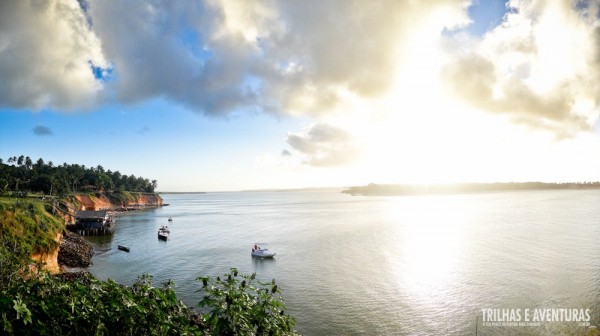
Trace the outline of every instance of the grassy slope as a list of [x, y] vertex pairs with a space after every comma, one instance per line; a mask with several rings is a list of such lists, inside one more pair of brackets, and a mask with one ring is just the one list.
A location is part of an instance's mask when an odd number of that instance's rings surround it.
[[54, 250], [58, 244], [54, 239], [57, 233], [61, 232], [64, 227], [63, 220], [57, 216], [53, 216], [50, 212], [52, 209], [50, 205], [41, 201], [32, 199], [17, 199], [0, 197], [0, 241], [6, 246], [12, 245], [16, 242], [23, 246], [32, 253], [42, 253]]

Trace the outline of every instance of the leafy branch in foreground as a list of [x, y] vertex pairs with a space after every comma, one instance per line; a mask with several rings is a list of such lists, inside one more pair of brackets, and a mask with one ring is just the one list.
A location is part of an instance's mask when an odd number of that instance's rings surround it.
[[294, 318], [284, 312], [286, 308], [280, 295], [281, 292], [274, 280], [266, 283], [256, 280], [256, 274], [238, 276], [238, 270], [231, 267], [231, 272], [226, 274], [223, 278], [217, 277], [215, 281], [208, 277], [200, 277], [196, 279], [202, 283], [200, 291], [205, 294], [199, 305], [208, 309], [204, 316], [212, 335], [295, 335], [294, 329], [295, 323]]
[[42, 271], [38, 276], [14, 282], [7, 288], [0, 291], [0, 334], [5, 335], [233, 335], [296, 335], [294, 330], [295, 320], [285, 312], [280, 290], [274, 281], [264, 283], [256, 280], [256, 274], [239, 276], [237, 269], [233, 268], [222, 278], [198, 277], [203, 287], [199, 290], [205, 294], [199, 304], [206, 312], [202, 315], [196, 314], [176, 298], [172, 281], [165, 282], [160, 288], [153, 287], [151, 275], [143, 275], [130, 287], [118, 284], [112, 280], [102, 281], [96, 279], [88, 273], [69, 273], [54, 277]]
[[164, 283], [162, 288], [155, 288], [151, 286], [152, 276], [142, 275], [131, 287], [123, 286], [110, 280], [105, 282], [95, 279], [88, 274], [76, 280], [67, 280], [47, 275], [20, 282], [0, 294], [0, 333], [4, 335], [157, 335], [205, 335], [203, 321], [195, 317], [187, 307], [177, 299], [171, 282]]

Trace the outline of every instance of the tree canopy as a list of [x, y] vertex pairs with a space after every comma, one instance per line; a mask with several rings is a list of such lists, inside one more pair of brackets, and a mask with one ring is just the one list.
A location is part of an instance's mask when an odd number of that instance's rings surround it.
[[49, 195], [56, 195], [63, 196], [72, 192], [85, 191], [126, 191], [153, 192], [158, 185], [157, 181], [146, 178], [123, 174], [118, 171], [105, 170], [101, 165], [94, 167], [88, 167], [84, 165], [64, 163], [56, 167], [52, 161], [45, 162], [41, 157], [34, 163], [31, 158], [22, 155], [9, 157], [6, 162], [0, 158], [0, 194], [7, 191], [24, 192], [39, 192]]

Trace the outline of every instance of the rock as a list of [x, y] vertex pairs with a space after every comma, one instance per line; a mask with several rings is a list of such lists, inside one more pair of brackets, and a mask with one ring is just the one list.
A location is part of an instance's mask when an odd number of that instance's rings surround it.
[[76, 281], [86, 285], [89, 285], [93, 277], [92, 276], [89, 272], [85, 271], [79, 271], [77, 272], [66, 272], [55, 275], [55, 277], [60, 279], [74, 282]]
[[58, 264], [70, 267], [87, 267], [91, 265], [91, 260], [93, 253], [93, 249], [91, 244], [83, 239], [81, 236], [76, 233], [68, 231], [65, 231], [61, 240], [58, 255]]

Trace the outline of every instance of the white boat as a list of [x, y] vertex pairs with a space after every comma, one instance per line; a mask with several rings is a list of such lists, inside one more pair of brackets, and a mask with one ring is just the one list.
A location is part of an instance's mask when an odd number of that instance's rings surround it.
[[162, 226], [158, 231], [158, 238], [160, 239], [167, 240], [170, 232], [169, 231], [167, 226]]
[[276, 254], [276, 253], [266, 248], [263, 248], [260, 243], [255, 243], [252, 249], [251, 255], [254, 257], [269, 258], [273, 258]]

